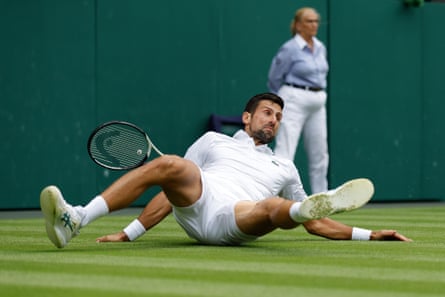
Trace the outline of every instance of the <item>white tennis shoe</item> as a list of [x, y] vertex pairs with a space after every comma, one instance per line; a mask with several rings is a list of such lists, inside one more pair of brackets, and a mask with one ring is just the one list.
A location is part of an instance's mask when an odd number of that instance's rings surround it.
[[42, 190], [40, 197], [40, 205], [45, 219], [46, 227], [46, 231], [49, 238], [54, 245], [59, 248], [62, 248], [67, 245], [69, 241], [79, 233], [81, 222], [81, 218], [73, 206], [69, 205], [64, 199], [59, 189], [55, 186], [48, 186]]
[[365, 178], [360, 178], [349, 181], [340, 186], [336, 189], [311, 195], [303, 201], [299, 209], [299, 214], [300, 216], [309, 220], [324, 218], [334, 214], [351, 211], [361, 207], [367, 203], [372, 197], [374, 193], [374, 187], [371, 181]]

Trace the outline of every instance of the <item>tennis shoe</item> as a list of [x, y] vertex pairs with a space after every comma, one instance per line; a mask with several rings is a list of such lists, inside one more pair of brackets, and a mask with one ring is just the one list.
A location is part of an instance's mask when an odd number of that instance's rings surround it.
[[372, 197], [374, 193], [374, 187], [371, 181], [365, 178], [358, 179], [355, 179], [347, 182], [335, 189], [325, 192], [318, 193], [310, 196], [303, 201], [299, 209], [299, 214], [300, 216], [309, 220], [324, 218], [334, 214], [351, 211], [361, 207], [367, 203]]
[[73, 206], [69, 205], [64, 199], [59, 189], [55, 186], [49, 186], [42, 190], [40, 197], [40, 204], [45, 220], [47, 234], [50, 240], [56, 247], [61, 248], [65, 247], [72, 238], [79, 234], [79, 230], [81, 225], [81, 217]]

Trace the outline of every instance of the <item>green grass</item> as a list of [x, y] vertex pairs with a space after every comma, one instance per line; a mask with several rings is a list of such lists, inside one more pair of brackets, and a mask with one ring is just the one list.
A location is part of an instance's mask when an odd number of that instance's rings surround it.
[[444, 229], [445, 225], [444, 206], [433, 207], [425, 206], [408, 207], [366, 208], [351, 213], [338, 215], [334, 218], [345, 223], [371, 229], [393, 228], [415, 240], [411, 243], [382, 242], [331, 241], [309, 235], [301, 228], [290, 231], [279, 230], [245, 246], [237, 247], [219, 247], [198, 245], [187, 237], [171, 217], [135, 242], [98, 244], [93, 240], [98, 236], [119, 230], [134, 218], [128, 215], [110, 216], [100, 219], [81, 231], [81, 235], [77, 237], [64, 249], [55, 249], [46, 237], [42, 219], [0, 219], [0, 291], [2, 296], [55, 296], [59, 297], [78, 296], [231, 296], [236, 297], [321, 296], [325, 297], [346, 296], [375, 297], [445, 296], [445, 248]]

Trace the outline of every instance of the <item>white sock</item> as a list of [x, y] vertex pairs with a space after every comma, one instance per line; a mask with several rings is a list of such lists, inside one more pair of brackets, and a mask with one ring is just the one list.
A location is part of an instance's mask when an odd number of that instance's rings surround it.
[[307, 221], [307, 219], [300, 216], [299, 211], [301, 204], [301, 202], [296, 202], [290, 207], [289, 212], [289, 214], [292, 220], [293, 220], [298, 223], [301, 223]]
[[107, 204], [103, 197], [100, 195], [98, 195], [79, 211], [83, 214], [83, 218], [81, 223], [81, 227], [83, 227], [100, 217], [105, 215], [109, 213], [109, 209]]

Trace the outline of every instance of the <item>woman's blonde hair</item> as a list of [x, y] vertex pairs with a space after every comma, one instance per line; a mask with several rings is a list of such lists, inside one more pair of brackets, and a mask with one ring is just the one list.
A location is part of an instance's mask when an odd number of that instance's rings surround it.
[[318, 12], [313, 8], [309, 7], [304, 7], [297, 10], [296, 11], [294, 17], [291, 22], [290, 26], [290, 30], [293, 37], [294, 36], [298, 33], [297, 27], [296, 29], [296, 24], [302, 21], [303, 16], [306, 11], [311, 10], [315, 12], [318, 16], [320, 19], [320, 16]]

